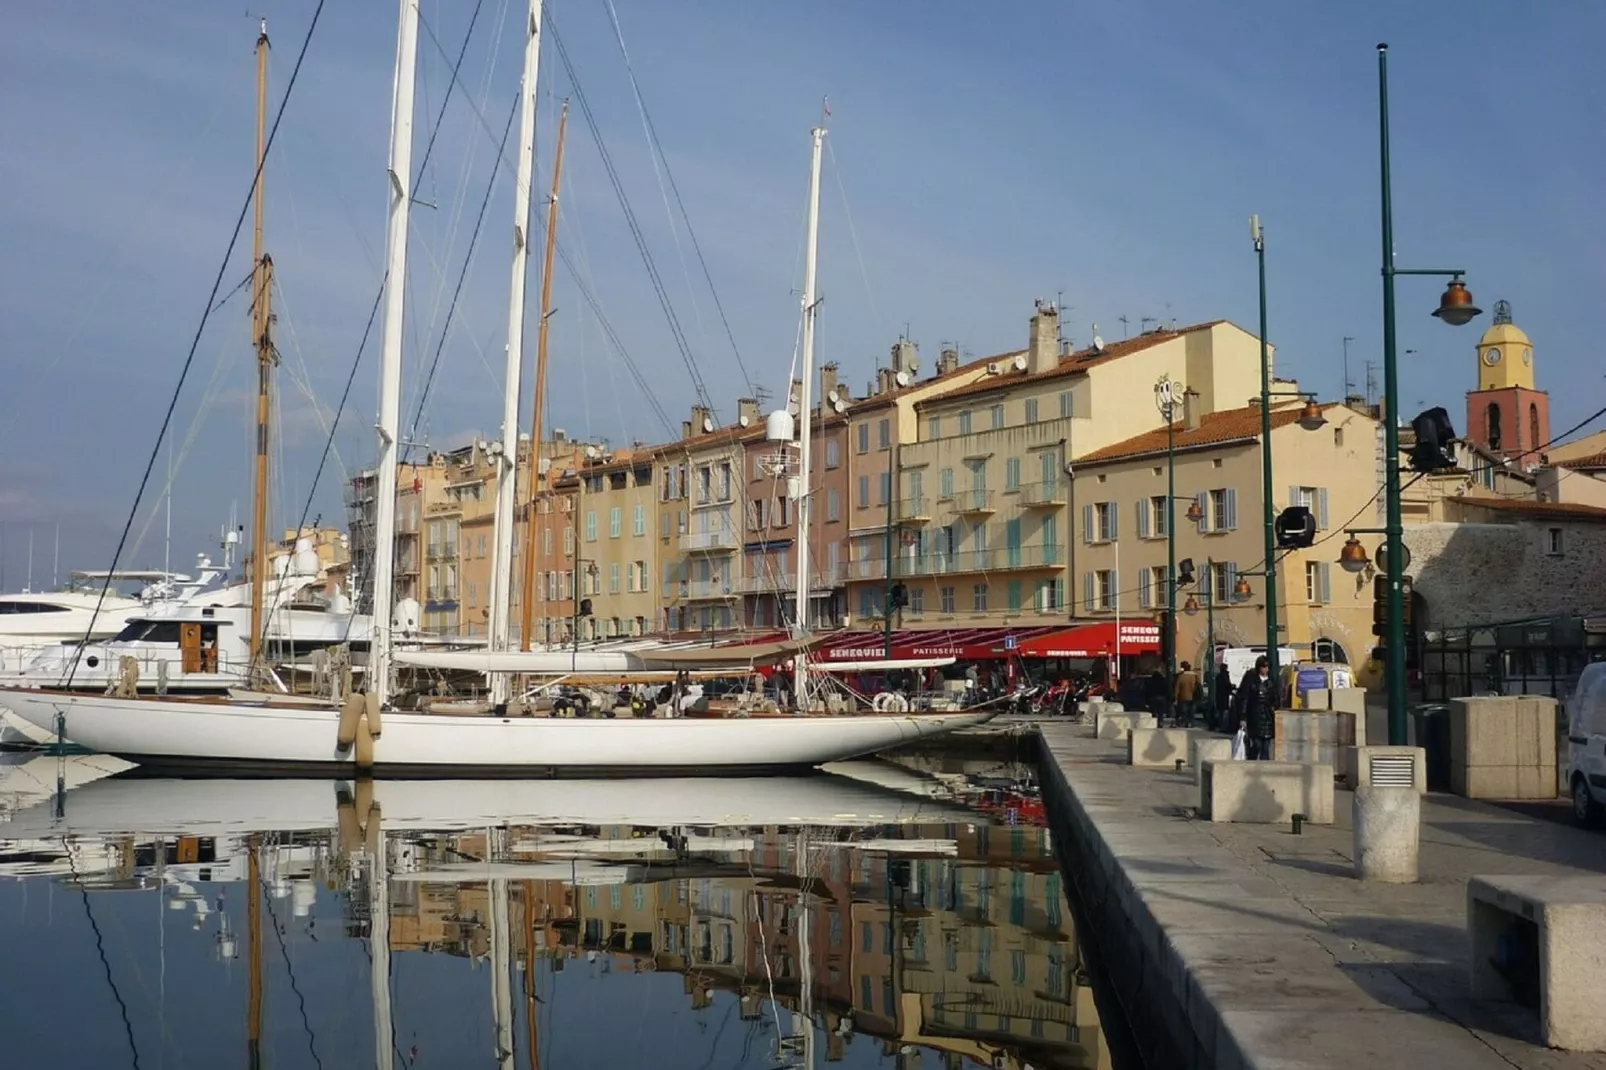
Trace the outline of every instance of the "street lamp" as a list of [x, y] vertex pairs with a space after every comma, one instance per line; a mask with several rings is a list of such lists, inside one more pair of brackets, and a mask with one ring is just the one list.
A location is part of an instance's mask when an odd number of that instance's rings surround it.
[[1377, 45], [1378, 59], [1380, 120], [1381, 223], [1383, 302], [1385, 425], [1387, 628], [1385, 647], [1389, 745], [1406, 745], [1407, 729], [1407, 702], [1403, 582], [1404, 554], [1399, 453], [1397, 364], [1394, 279], [1400, 274], [1451, 277], [1434, 316], [1453, 326], [1463, 326], [1481, 313], [1462, 279], [1464, 270], [1400, 269], [1394, 265], [1387, 72], [1387, 43]]
[[[1251, 236], [1257, 259], [1261, 388], [1260, 395], [1264, 560], [1264, 571], [1266, 586], [1266, 655], [1269, 661], [1271, 678], [1276, 680], [1278, 671], [1278, 633], [1276, 583], [1276, 550], [1270, 406], [1272, 396], [1268, 345], [1266, 267], [1264, 233], [1257, 213], [1250, 218]], [[1247, 584], [1241, 577], [1238, 583], [1247, 595]]]
[[[1166, 654], [1166, 671], [1167, 689], [1164, 709], [1169, 709], [1174, 696], [1176, 669], [1175, 633], [1176, 615], [1176, 597], [1175, 464], [1175, 412], [1182, 399], [1184, 386], [1163, 375], [1154, 387], [1156, 403], [1166, 422], [1167, 436], [1168, 489], [1166, 505], [1166, 528], [1168, 559], [1165, 621], [1163, 626], [1170, 634], [1162, 633], [1162, 641]], [[1199, 507], [1196, 501], [1190, 511]]]

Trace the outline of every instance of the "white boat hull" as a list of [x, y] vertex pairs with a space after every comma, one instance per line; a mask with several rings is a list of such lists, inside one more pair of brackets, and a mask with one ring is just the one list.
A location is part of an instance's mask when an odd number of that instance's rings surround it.
[[[639, 775], [810, 767], [866, 755], [990, 720], [995, 710], [829, 716], [618, 719], [453, 716], [387, 711], [374, 746], [374, 773], [399, 775], [457, 770], [502, 771], [524, 775], [574, 775], [588, 771], [628, 771]], [[337, 749], [338, 710], [218, 701], [181, 701], [17, 690], [0, 692], [0, 704], [37, 727], [50, 731], [64, 715], [64, 737], [89, 749], [146, 764], [210, 767], [240, 764], [284, 771], [299, 769], [336, 770], [352, 768], [352, 752]]]

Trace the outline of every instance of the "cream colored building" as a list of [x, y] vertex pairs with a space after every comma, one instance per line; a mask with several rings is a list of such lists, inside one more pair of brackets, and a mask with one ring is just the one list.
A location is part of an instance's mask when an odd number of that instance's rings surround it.
[[660, 548], [654, 450], [639, 446], [582, 458], [575, 505], [579, 522], [579, 595], [592, 601], [592, 616], [581, 621], [582, 639], [604, 639], [644, 635], [657, 629], [659, 597], [656, 562]]
[[759, 420], [758, 403], [752, 399], [740, 399], [737, 424], [717, 428], [707, 407], [693, 406], [691, 418], [683, 424], [682, 441], [657, 449], [658, 553], [663, 631], [726, 631], [742, 627], [743, 528], [746, 509], [745, 448], [741, 439]]
[[[1069, 605], [1070, 546], [1076, 522], [1065, 472], [1079, 457], [1137, 435], [1162, 423], [1154, 401], [1156, 381], [1165, 378], [1186, 383], [1199, 413], [1241, 407], [1259, 390], [1259, 341], [1225, 320], [1177, 330], [1158, 329], [1131, 339], [1075, 350], [1060, 337], [1058, 310], [1039, 301], [1024, 350], [967, 366], [968, 374], [937, 380], [916, 397], [899, 397], [894, 410], [898, 460], [896, 574], [909, 590], [904, 622], [912, 626], [995, 625], [1066, 616]], [[884, 580], [884, 527], [856, 539], [852, 580]], [[850, 606], [866, 602], [874, 585], [863, 584], [849, 596]]]
[[[1336, 564], [1347, 527], [1376, 527], [1378, 423], [1368, 415], [1343, 406], [1323, 406], [1324, 424], [1311, 430], [1300, 424], [1300, 404], [1273, 409], [1271, 437], [1275, 511], [1296, 504], [1311, 508], [1319, 528], [1313, 547], [1281, 553], [1278, 563], [1278, 617], [1285, 642], [1306, 658], [1364, 664], [1373, 645], [1373, 589], [1370, 576], [1349, 574]], [[1193, 561], [1197, 585], [1178, 593], [1178, 658], [1207, 664], [1207, 600], [1213, 601], [1216, 643], [1235, 646], [1265, 643], [1264, 541], [1260, 410], [1252, 406], [1186, 417], [1175, 425], [1176, 558]], [[1069, 500], [1078, 522], [1068, 561], [1076, 617], [1153, 617], [1167, 606], [1167, 430], [1162, 427], [1085, 454], [1076, 461]], [[1182, 612], [1191, 593], [1200, 608], [1193, 614]], [[1240, 578], [1249, 583], [1247, 598], [1234, 595]], [[1187, 509], [1197, 503], [1202, 518], [1186, 520]], [[1369, 550], [1376, 549], [1377, 536], [1362, 537]]]

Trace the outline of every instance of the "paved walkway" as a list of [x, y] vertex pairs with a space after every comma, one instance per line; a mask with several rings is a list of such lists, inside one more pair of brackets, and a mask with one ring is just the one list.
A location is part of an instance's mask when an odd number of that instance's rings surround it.
[[[1120, 891], [1133, 901], [1133, 931], [1116, 939], [1159, 940], [1145, 949], [1171, 968], [1170, 984], [1205, 1051], [1221, 1066], [1454, 1068], [1466, 1070], [1606, 1068], [1606, 1055], [1575, 1055], [1537, 1047], [1537, 1014], [1509, 1004], [1475, 1002], [1469, 997], [1465, 883], [1472, 874], [1598, 874], [1606, 882], [1606, 836], [1453, 796], [1429, 795], [1422, 809], [1421, 883], [1407, 887], [1363, 883], [1352, 877], [1351, 793], [1337, 792], [1335, 826], [1308, 826], [1296, 837], [1287, 826], [1216, 824], [1192, 819], [1196, 791], [1192, 774], [1127, 768], [1124, 746], [1093, 740], [1086, 726], [1048, 721], [1040, 724], [1047, 759], [1055, 764], [1121, 874]], [[1159, 930], [1145, 933], [1144, 913]], [[1045, 769], [1045, 787], [1057, 779]]]

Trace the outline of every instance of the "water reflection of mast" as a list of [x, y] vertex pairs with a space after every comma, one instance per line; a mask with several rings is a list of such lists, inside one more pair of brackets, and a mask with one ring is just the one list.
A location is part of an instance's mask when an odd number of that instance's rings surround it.
[[531, 1070], [539, 1070], [540, 1063], [538, 1041], [538, 1027], [536, 989], [536, 946], [534, 922], [534, 882], [526, 880], [522, 886], [522, 896], [525, 934], [525, 951], [524, 972], [527, 1037]]
[[378, 805], [374, 802], [366, 813], [366, 850], [369, 860], [369, 894], [371, 975], [374, 1018], [375, 1070], [393, 1070], [394, 1040], [390, 986], [390, 942], [389, 935], [388, 854]]
[[[511, 929], [509, 883], [506, 878], [489, 880], [490, 902], [490, 938], [492, 961], [492, 990], [498, 1065], [501, 1070], [514, 1070], [512, 997], [511, 988]], [[486, 837], [488, 861], [495, 858], [496, 830], [487, 830]]]
[[261, 901], [262, 891], [260, 875], [260, 838], [254, 835], [247, 841], [248, 859], [248, 887], [247, 910], [249, 958], [248, 1049], [248, 1066], [253, 1070], [261, 1067], [261, 1032], [263, 1000]]

